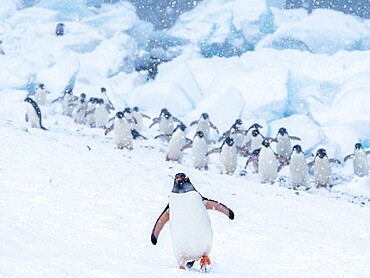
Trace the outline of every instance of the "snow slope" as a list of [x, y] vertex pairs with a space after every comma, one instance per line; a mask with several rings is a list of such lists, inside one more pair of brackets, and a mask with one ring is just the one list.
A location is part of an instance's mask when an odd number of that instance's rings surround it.
[[[158, 130], [147, 128], [151, 122], [147, 119], [143, 133], [149, 140], [136, 140], [132, 151], [114, 149], [113, 133], [105, 136], [103, 130], [78, 125], [62, 114], [58, 103], [41, 107], [44, 125], [48, 131], [31, 128], [24, 120], [24, 97], [42, 81], [51, 93], [49, 101], [57, 97], [68, 86], [72, 86], [76, 95], [85, 92], [89, 97], [97, 95], [103, 85], [117, 109], [137, 105], [153, 118], [158, 115], [161, 108], [166, 107], [188, 125], [203, 112], [208, 112], [213, 123], [223, 132], [240, 116], [247, 125], [258, 122], [265, 127], [260, 132], [273, 137], [281, 126], [286, 127], [291, 135], [300, 136], [303, 150], [315, 152], [319, 147], [325, 147], [330, 157], [341, 159], [353, 151], [354, 144], [359, 141], [369, 148], [369, 84], [368, 51], [364, 46], [369, 34], [368, 21], [358, 21], [331, 11], [314, 11], [312, 15], [326, 22], [329, 17], [340, 26], [353, 26], [346, 35], [361, 42], [361, 47], [349, 49], [341, 40], [326, 53], [322, 33], [313, 28], [309, 16], [299, 11], [271, 11], [267, 13], [277, 31], [252, 33], [251, 26], [260, 26], [266, 17], [264, 5], [254, 6], [252, 21], [244, 20], [240, 9], [236, 18], [243, 33], [254, 34], [255, 50], [227, 59], [222, 57], [204, 58], [198, 43], [207, 32], [192, 32], [185, 19], [195, 17], [203, 20], [205, 26], [217, 26], [218, 12], [228, 14], [218, 6], [223, 3], [230, 11], [240, 6], [238, 0], [234, 3], [205, 1], [189, 14], [184, 13], [169, 34], [181, 33], [181, 38], [190, 42], [181, 48], [181, 55], [169, 63], [160, 64], [157, 79], [146, 83], [145, 73], [127, 70], [130, 59], [144, 51], [140, 45], [149, 34], [132, 32], [145, 29], [149, 25], [139, 21], [131, 4], [124, 2], [87, 10], [77, 3], [62, 10], [52, 1], [43, 1], [32, 7], [21, 10], [9, 0], [0, 10], [0, 37], [3, 41], [5, 54], [0, 57], [0, 103], [0, 277], [11, 277], [200, 277], [198, 264], [193, 271], [180, 271], [173, 256], [169, 228], [165, 227], [156, 246], [151, 245], [150, 234], [155, 221], [164, 208], [176, 173], [185, 172], [203, 196], [221, 201], [235, 211], [235, 220], [231, 221], [221, 214], [210, 211], [214, 234], [214, 245], [210, 257], [214, 264], [208, 277], [369, 277], [370, 239], [370, 178], [354, 177], [351, 162], [333, 167], [335, 183], [331, 189], [292, 190], [289, 181], [289, 171], [285, 167], [279, 174], [279, 180], [273, 184], [260, 184], [256, 174], [250, 169], [243, 173], [246, 157], [239, 157], [238, 168], [234, 175], [221, 175], [218, 155], [212, 155], [208, 171], [199, 171], [192, 168], [191, 151], [186, 151], [182, 164], [164, 161], [167, 142], [153, 139]], [[310, 48], [320, 50], [316, 54], [306, 49], [285, 49], [275, 44], [285, 33], [300, 39], [306, 28], [318, 35]], [[66, 36], [55, 38], [54, 27], [60, 20], [66, 23]], [[223, 42], [228, 36], [229, 28], [221, 28], [211, 42]], [[187, 134], [191, 139], [195, 129], [189, 128]], [[300, 21], [298, 27], [291, 21]], [[341, 31], [332, 35], [341, 37]]]

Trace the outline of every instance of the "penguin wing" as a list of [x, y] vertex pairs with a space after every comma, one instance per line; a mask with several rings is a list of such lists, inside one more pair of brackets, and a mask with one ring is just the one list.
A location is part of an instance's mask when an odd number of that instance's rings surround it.
[[301, 139], [299, 137], [295, 136], [290, 136], [288, 137], [292, 140], [297, 140], [301, 141]]
[[229, 219], [233, 220], [234, 218], [234, 212], [229, 208], [225, 205], [217, 201], [213, 200], [207, 198], [202, 196], [202, 200], [207, 210], [208, 209], [216, 210], [226, 215]]
[[214, 129], [215, 130], [218, 135], [219, 133], [219, 131], [217, 127], [211, 122], [208, 123], [210, 123], [210, 127]]
[[341, 164], [341, 163], [338, 159], [330, 158], [329, 161], [331, 163]]
[[165, 208], [164, 210], [158, 218], [153, 228], [151, 235], [151, 241], [153, 245], [155, 245], [157, 244], [158, 236], [162, 229], [169, 219], [169, 203]]
[[208, 151], [206, 155], [208, 156], [209, 155], [215, 153], [221, 153], [221, 148], [215, 148], [211, 149], [210, 151]]
[[191, 121], [190, 126], [192, 126], [198, 123], [198, 120], [196, 120], [192, 122]]
[[144, 118], [151, 119], [151, 117], [143, 113], [141, 113], [142, 117]]
[[162, 140], [166, 140], [169, 141], [171, 139], [172, 135], [170, 134], [160, 134], [156, 136], [155, 135], [154, 139], [162, 138]]
[[150, 128], [155, 125], [155, 124], [159, 122], [159, 118], [155, 117], [157, 118], [154, 118], [152, 124], [148, 127]]
[[182, 147], [181, 150], [182, 151], [188, 148], [191, 148], [192, 147], [192, 143], [194, 142], [190, 141], [192, 142], [189, 142]]
[[106, 135], [114, 129], [114, 124], [112, 124], [112, 125], [106, 128], [104, 134]]
[[348, 159], [353, 159], [355, 157], [354, 154], [352, 154], [345, 156], [344, 159], [345, 163]]

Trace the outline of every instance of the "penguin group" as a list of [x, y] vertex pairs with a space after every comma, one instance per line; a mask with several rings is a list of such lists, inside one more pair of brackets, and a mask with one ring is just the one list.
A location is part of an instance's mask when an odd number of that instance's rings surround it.
[[[152, 118], [145, 114], [136, 106], [131, 108], [127, 107], [120, 111], [116, 111], [115, 107], [108, 97], [106, 88], [102, 86], [98, 95], [88, 99], [85, 93], [76, 96], [71, 88], [67, 88], [59, 97], [51, 101], [49, 100], [50, 92], [46, 89], [44, 84], [39, 84], [35, 91], [25, 99], [26, 106], [26, 121], [30, 122], [32, 127], [39, 128], [46, 130], [42, 123], [42, 116], [40, 106], [44, 106], [50, 103], [60, 103], [62, 107], [62, 112], [65, 116], [73, 118], [76, 123], [85, 125], [91, 128], [103, 128], [105, 136], [114, 130], [114, 142], [117, 149], [134, 150], [134, 140], [149, 138], [141, 134], [146, 128], [150, 129], [157, 125], [159, 134], [153, 137], [168, 142], [164, 160], [171, 162], [182, 163], [184, 155], [189, 148], [193, 167], [202, 171], [210, 169], [210, 161], [216, 164], [210, 157], [217, 152], [219, 156], [217, 167], [222, 174], [233, 175], [239, 170], [240, 175], [256, 175], [261, 183], [273, 183], [280, 180], [279, 173], [284, 167], [289, 167], [289, 183], [292, 188], [330, 187], [334, 185], [332, 169], [334, 164], [341, 164], [340, 159], [330, 158], [324, 148], [318, 148], [315, 155], [311, 153], [305, 153], [300, 144], [293, 144], [293, 141], [300, 142], [301, 138], [289, 134], [285, 127], [280, 127], [274, 137], [268, 137], [262, 134], [263, 126], [258, 123], [245, 127], [242, 119], [236, 119], [222, 135], [207, 112], [201, 113], [198, 119], [192, 121], [188, 126], [166, 108], [161, 109], [158, 117]], [[354, 153], [346, 156], [344, 162], [353, 159], [353, 174], [360, 177], [369, 175], [368, 156], [370, 152], [364, 149], [361, 143], [356, 143]], [[187, 137], [189, 128], [194, 132], [191, 138]], [[244, 169], [240, 163], [241, 159], [245, 159]], [[152, 121], [146, 125], [145, 121]], [[221, 146], [215, 146], [216, 142]]]

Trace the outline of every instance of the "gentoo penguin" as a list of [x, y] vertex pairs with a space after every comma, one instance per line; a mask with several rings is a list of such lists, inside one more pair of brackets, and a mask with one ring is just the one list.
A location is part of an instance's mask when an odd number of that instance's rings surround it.
[[100, 128], [105, 128], [108, 122], [109, 118], [109, 113], [110, 113], [105, 104], [103, 99], [102, 98], [98, 98], [96, 102], [95, 107], [93, 111], [95, 119], [95, 127]]
[[183, 155], [183, 146], [186, 145], [187, 141], [191, 140], [186, 138], [185, 133], [186, 128], [185, 124], [181, 123], [176, 126], [171, 135], [164, 134], [156, 136], [155, 135], [155, 139], [162, 137], [170, 137], [166, 154], [166, 161], [176, 161], [180, 163], [182, 161]]
[[30, 121], [32, 127], [36, 128], [40, 128], [44, 130], [48, 130], [42, 125], [42, 116], [41, 111], [39, 107], [36, 102], [32, 98], [28, 97], [26, 97], [24, 101], [26, 104], [26, 111], [25, 118], [26, 122]]
[[157, 220], [153, 228], [151, 235], [151, 242], [156, 246], [158, 237], [164, 225], [169, 221], [174, 255], [178, 263], [180, 269], [191, 268], [196, 260], [200, 260], [201, 271], [207, 272], [208, 268], [211, 264], [209, 257], [213, 243], [213, 233], [210, 219], [206, 209], [216, 210], [223, 213], [230, 219], [234, 220], [234, 212], [222, 203], [204, 197], [195, 189], [190, 180], [184, 173], [178, 173], [175, 177], [172, 191], [169, 196], [169, 203]]
[[276, 142], [276, 145], [275, 152], [280, 155], [286, 158], [288, 160], [292, 151], [292, 147], [291, 140], [300, 140], [300, 138], [295, 136], [290, 136], [287, 131], [285, 127], [281, 127], [278, 131], [276, 138], [274, 138], [274, 142]]
[[354, 153], [346, 156], [344, 159], [345, 163], [348, 159], [353, 159], [353, 166], [354, 174], [361, 177], [370, 175], [369, 174], [369, 164], [367, 155], [369, 155], [370, 151], [365, 151], [361, 143], [356, 143]]
[[335, 163], [340, 164], [340, 161], [336, 159], [328, 158], [327, 153], [325, 149], [322, 148], [317, 150], [314, 160], [307, 165], [312, 166], [313, 166], [314, 176], [315, 185], [318, 187], [326, 187], [332, 185], [332, 173], [330, 163]]
[[133, 140], [130, 127], [129, 124], [124, 116], [123, 112], [120, 111], [116, 113], [116, 116], [113, 125], [105, 129], [105, 135], [107, 135], [110, 131], [114, 129], [115, 135], [115, 143], [117, 148], [120, 149], [126, 148], [130, 150], [134, 149], [133, 148]]
[[219, 148], [215, 148], [211, 150], [206, 154], [209, 155], [213, 153], [220, 153], [220, 155], [221, 173], [226, 174], [232, 175], [235, 171], [237, 167], [237, 161], [238, 163], [237, 154], [237, 150], [235, 144], [234, 139], [230, 137], [227, 137]]
[[64, 34], [64, 26], [66, 26], [62, 23], [58, 23], [56, 26], [55, 32], [56, 36], [63, 36]]
[[51, 93], [45, 89], [45, 85], [41, 83], [35, 91], [34, 98], [38, 105], [46, 105], [47, 103], [47, 95]]
[[95, 107], [96, 107], [98, 98], [94, 97], [91, 97], [87, 103], [86, 120], [86, 124], [90, 127], [95, 127], [95, 113], [94, 115]]
[[163, 108], [160, 113], [159, 117], [154, 118], [152, 124], [148, 127], [150, 128], [156, 124], [157, 122], [159, 125], [159, 130], [161, 134], [171, 134], [174, 128], [174, 123], [175, 121], [181, 124], [182, 122], [171, 114], [166, 108]]
[[0, 41], [0, 55], [4, 55], [5, 53], [3, 49], [2, 44], [3, 43], [1, 39]]
[[[272, 149], [270, 145], [270, 139], [263, 139], [260, 149], [255, 149], [252, 154], [248, 159], [246, 163], [245, 168], [247, 168], [248, 164], [252, 161], [258, 160], [258, 172], [259, 178], [261, 183], [274, 183], [278, 175], [278, 171], [281, 169], [281, 165], [287, 164], [286, 159], [275, 153]], [[278, 160], [282, 163], [278, 166]]]
[[82, 93], [80, 96], [76, 109], [74, 112], [74, 121], [79, 124], [85, 124], [86, 120], [87, 107], [86, 98], [86, 94]]
[[305, 155], [300, 145], [296, 145], [292, 147], [292, 152], [290, 156], [290, 163], [289, 163], [291, 182], [294, 189], [295, 189], [301, 186], [306, 187], [308, 187], [309, 183], [308, 168], [308, 163], [307, 163]]
[[208, 113], [202, 113], [200, 118], [197, 120], [190, 123], [190, 126], [197, 125], [196, 130], [196, 132], [201, 131], [202, 131], [204, 138], [208, 141], [206, 142], [210, 142], [209, 138], [210, 132], [210, 128], [212, 128], [217, 132], [215, 133], [219, 134], [219, 131], [217, 127], [210, 121]]
[[203, 169], [208, 170], [208, 167], [209, 157], [207, 154], [208, 150], [208, 146], [207, 141], [203, 133], [203, 131], [197, 131], [194, 136], [193, 141], [188, 143], [182, 147], [182, 151], [183, 150], [187, 148], [192, 147], [192, 152], [193, 166], [197, 169]]
[[234, 141], [235, 146], [239, 148], [241, 148], [243, 147], [245, 143], [245, 139], [244, 134], [245, 129], [244, 127], [241, 119], [237, 119], [234, 123], [227, 131], [223, 133], [219, 140], [219, 142], [226, 139], [227, 137], [231, 137]]
[[114, 111], [115, 109], [112, 103], [108, 97], [106, 88], [102, 87], [101, 89], [101, 93], [100, 98], [103, 99], [105, 105], [107, 110], [108, 110], [108, 112]]
[[147, 115], [143, 113], [139, 110], [139, 107], [135, 106], [132, 110], [132, 116], [134, 120], [135, 124], [135, 129], [139, 131], [142, 131], [143, 129], [143, 118], [151, 119], [150, 116]]

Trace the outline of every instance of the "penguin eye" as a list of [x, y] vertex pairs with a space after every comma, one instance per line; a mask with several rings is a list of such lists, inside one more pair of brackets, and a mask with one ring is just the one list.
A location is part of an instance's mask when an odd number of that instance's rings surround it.
[[187, 177], [185, 177], [184, 180], [184, 182], [189, 182], [189, 178]]

